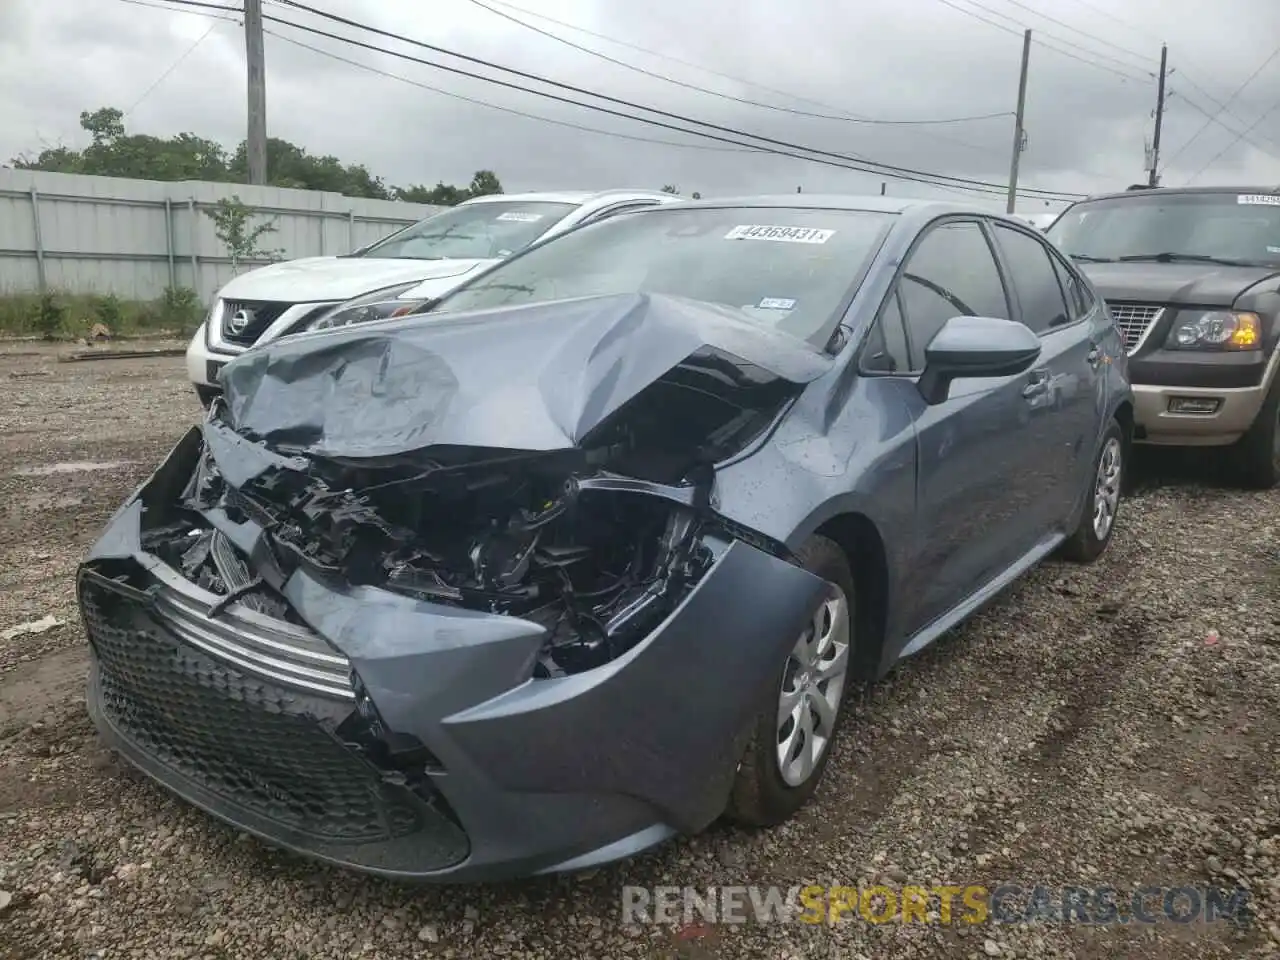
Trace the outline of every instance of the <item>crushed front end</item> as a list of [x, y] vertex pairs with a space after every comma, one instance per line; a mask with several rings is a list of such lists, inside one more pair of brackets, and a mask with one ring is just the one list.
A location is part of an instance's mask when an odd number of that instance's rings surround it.
[[[149, 775], [199, 807], [268, 841], [333, 863], [394, 877], [469, 881], [573, 869], [631, 855], [676, 833], [702, 829], [722, 811], [753, 709], [821, 595], [822, 582], [788, 562], [784, 551], [714, 513], [712, 456], [653, 440], [663, 431], [645, 428], [647, 403], [660, 424], [659, 391], [593, 431], [587, 444], [533, 451], [444, 444], [369, 457], [317, 454], [300, 445], [245, 435], [221, 400], [114, 517], [78, 572], [79, 597], [92, 650], [89, 707], [104, 738]], [[777, 412], [762, 405], [754, 414], [696, 429], [736, 447]]]

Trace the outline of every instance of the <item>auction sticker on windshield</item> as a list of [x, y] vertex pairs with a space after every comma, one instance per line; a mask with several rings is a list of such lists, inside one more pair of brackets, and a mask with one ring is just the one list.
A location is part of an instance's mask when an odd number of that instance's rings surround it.
[[535, 222], [543, 218], [543, 214], [513, 211], [509, 211], [501, 214], [496, 217], [496, 221], [511, 222]]
[[1280, 195], [1238, 195], [1237, 202], [1243, 205], [1280, 205]]
[[766, 240], [784, 242], [818, 244], [826, 243], [836, 231], [832, 229], [760, 225], [739, 225], [733, 227], [723, 238], [727, 240]]

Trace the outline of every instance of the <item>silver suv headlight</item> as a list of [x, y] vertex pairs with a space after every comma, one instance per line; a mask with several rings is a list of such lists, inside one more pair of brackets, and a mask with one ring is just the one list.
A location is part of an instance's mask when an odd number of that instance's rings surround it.
[[413, 313], [431, 301], [430, 297], [407, 298], [401, 299], [401, 295], [419, 285], [422, 281], [415, 281], [381, 289], [343, 303], [320, 315], [303, 326], [296, 332], [307, 332], [337, 328], [355, 324], [395, 318]]

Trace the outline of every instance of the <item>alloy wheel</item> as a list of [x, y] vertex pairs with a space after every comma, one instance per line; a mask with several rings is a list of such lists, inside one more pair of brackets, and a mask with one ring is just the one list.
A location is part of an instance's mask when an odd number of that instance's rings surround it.
[[849, 659], [850, 620], [849, 603], [843, 591], [833, 584], [828, 584], [828, 592], [789, 655], [781, 686], [777, 716], [776, 756], [779, 771], [785, 783], [794, 788], [804, 784], [818, 766], [830, 744], [844, 691]]
[[1095, 482], [1093, 513], [1093, 532], [1098, 541], [1105, 541], [1111, 530], [1119, 504], [1123, 462], [1123, 456], [1120, 440], [1112, 436], [1107, 441], [1099, 458]]

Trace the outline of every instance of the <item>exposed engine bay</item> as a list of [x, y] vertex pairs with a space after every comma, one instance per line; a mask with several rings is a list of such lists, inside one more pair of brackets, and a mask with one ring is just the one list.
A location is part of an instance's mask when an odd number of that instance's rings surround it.
[[[171, 522], [145, 531], [144, 546], [194, 583], [220, 596], [277, 619], [297, 620], [284, 599], [261, 579], [207, 516], [215, 509], [235, 525], [251, 521], [266, 531], [278, 570], [300, 567], [347, 584], [375, 586], [425, 601], [526, 618], [544, 627], [548, 637], [534, 675], [552, 678], [601, 666], [632, 648], [670, 614], [715, 559], [700, 534], [729, 524], [709, 509], [715, 463], [739, 451], [766, 430], [791, 391], [774, 379], [752, 383], [719, 356], [678, 368], [592, 432], [587, 444], [563, 451], [527, 452], [466, 447], [431, 447], [407, 456], [361, 460], [318, 457], [232, 433], [223, 405], [216, 403], [206, 426], [206, 443]], [[224, 478], [207, 440], [211, 430], [276, 461], [237, 486]], [[714, 393], [703, 389], [711, 376], [718, 380]]]

